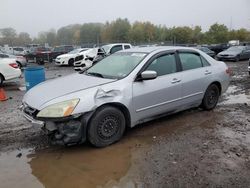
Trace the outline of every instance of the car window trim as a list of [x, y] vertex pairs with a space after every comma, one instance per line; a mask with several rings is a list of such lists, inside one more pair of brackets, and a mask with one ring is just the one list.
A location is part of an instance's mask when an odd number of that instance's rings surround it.
[[[166, 51], [163, 51], [153, 55], [143, 66], [138, 72], [136, 75], [135, 79], [134, 80], [135, 82], [139, 81], [137, 80], [141, 73], [147, 69], [148, 67], [155, 59], [164, 55], [170, 54], [174, 54], [175, 58], [176, 66], [176, 71], [175, 73], [181, 72], [180, 61], [178, 61], [177, 56], [176, 50], [170, 50]], [[162, 76], [164, 76], [163, 74]]]
[[177, 50], [177, 54], [179, 62], [181, 67], [181, 71], [186, 71], [193, 70], [195, 69], [183, 70], [183, 68], [181, 62], [181, 60], [179, 54], [182, 53], [186, 53], [193, 54], [199, 56], [201, 63], [202, 67], [194, 68], [197, 69], [206, 67], [208, 66], [204, 66], [203, 61], [202, 63], [201, 55], [208, 63], [210, 67], [211, 65], [206, 59], [206, 58], [199, 53], [195, 51], [191, 50]]

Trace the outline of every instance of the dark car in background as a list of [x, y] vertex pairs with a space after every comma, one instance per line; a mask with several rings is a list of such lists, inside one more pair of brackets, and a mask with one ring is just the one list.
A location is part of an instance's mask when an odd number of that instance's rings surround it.
[[51, 49], [50, 48], [42, 47], [32, 47], [34, 48], [30, 48], [29, 53], [28, 52], [25, 56], [28, 62], [37, 62], [35, 63], [43, 62], [46, 58], [46, 60], [50, 60]]
[[215, 52], [206, 47], [200, 46], [196, 47], [196, 49], [198, 49], [204, 52], [210, 56], [214, 58], [216, 54]]
[[227, 43], [223, 43], [221, 44], [214, 44], [207, 46], [209, 49], [213, 51], [217, 54], [229, 48], [229, 45]]
[[56, 46], [53, 50], [51, 48], [43, 47], [37, 47], [31, 48], [29, 52], [26, 56], [26, 57], [28, 61], [32, 61], [38, 63], [38, 64], [42, 64], [47, 61], [48, 62], [52, 62], [56, 57], [60, 55], [65, 54], [73, 50], [75, 48], [71, 45], [64, 45], [60, 46]]
[[56, 57], [60, 55], [65, 54], [75, 49], [74, 48], [72, 45], [60, 45], [62, 46], [57, 46], [52, 50], [51, 55], [51, 59], [54, 59], [52, 60], [56, 59]]
[[221, 52], [216, 56], [218, 60], [227, 61], [227, 60], [232, 61], [233, 61], [237, 62], [241, 60], [245, 60], [250, 58], [250, 46], [233, 46], [229, 48], [228, 49]]

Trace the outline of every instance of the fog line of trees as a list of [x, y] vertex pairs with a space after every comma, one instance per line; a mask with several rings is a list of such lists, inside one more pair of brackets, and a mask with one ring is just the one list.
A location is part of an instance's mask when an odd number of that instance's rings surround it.
[[169, 28], [161, 25], [156, 25], [150, 22], [141, 22], [139, 21], [131, 23], [126, 19], [117, 18], [115, 21], [103, 23], [89, 23], [69, 25], [56, 30], [52, 29], [44, 32], [40, 32], [37, 37], [32, 39], [28, 33], [24, 32], [17, 33], [15, 29], [11, 28], [4, 28], [0, 29], [0, 45], [8, 44], [14, 46], [23, 46], [27, 44], [34, 43], [43, 44], [47, 43], [51, 46], [66, 44], [72, 44], [76, 45], [89, 44], [110, 43], [115, 42], [129, 42], [133, 44], [160, 43], [168, 41], [171, 41], [178, 44], [207, 44], [226, 43], [230, 40], [250, 41], [250, 31], [244, 28], [236, 30], [229, 30], [228, 27], [223, 24], [216, 23], [210, 26], [209, 31], [203, 32], [200, 26], [196, 26], [192, 27], [186, 26], [173, 27]]

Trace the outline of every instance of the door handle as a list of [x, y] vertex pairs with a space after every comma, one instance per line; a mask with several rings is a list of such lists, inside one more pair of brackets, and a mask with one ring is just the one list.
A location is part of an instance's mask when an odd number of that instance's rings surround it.
[[172, 84], [177, 83], [178, 83], [182, 80], [180, 79], [174, 78], [171, 82]]
[[207, 70], [205, 71], [205, 75], [213, 74], [212, 73], [212, 72]]

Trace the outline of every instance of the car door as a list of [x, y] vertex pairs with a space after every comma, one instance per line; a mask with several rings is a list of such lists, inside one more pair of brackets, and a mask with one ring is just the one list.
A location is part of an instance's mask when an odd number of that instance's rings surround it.
[[181, 95], [181, 79], [179, 71], [179, 67], [176, 61], [176, 55], [173, 51], [172, 53], [168, 53], [160, 54], [151, 59], [147, 64], [144, 69], [141, 70], [141, 72], [147, 70], [152, 70], [157, 72], [157, 78], [150, 80], [138, 81], [134, 81], [133, 86], [133, 105], [137, 120], [141, 120], [147, 118], [166, 112], [170, 112], [176, 110], [180, 104], [179, 99], [180, 101]]
[[206, 59], [198, 53], [190, 51], [183, 51], [178, 53], [180, 62], [182, 69], [182, 93], [183, 97], [181, 102], [183, 108], [187, 108], [201, 102], [202, 99], [205, 91], [208, 86], [212, 76], [212, 68]]
[[243, 51], [243, 55], [244, 59], [246, 59], [250, 58], [250, 47], [248, 46], [247, 45]]

